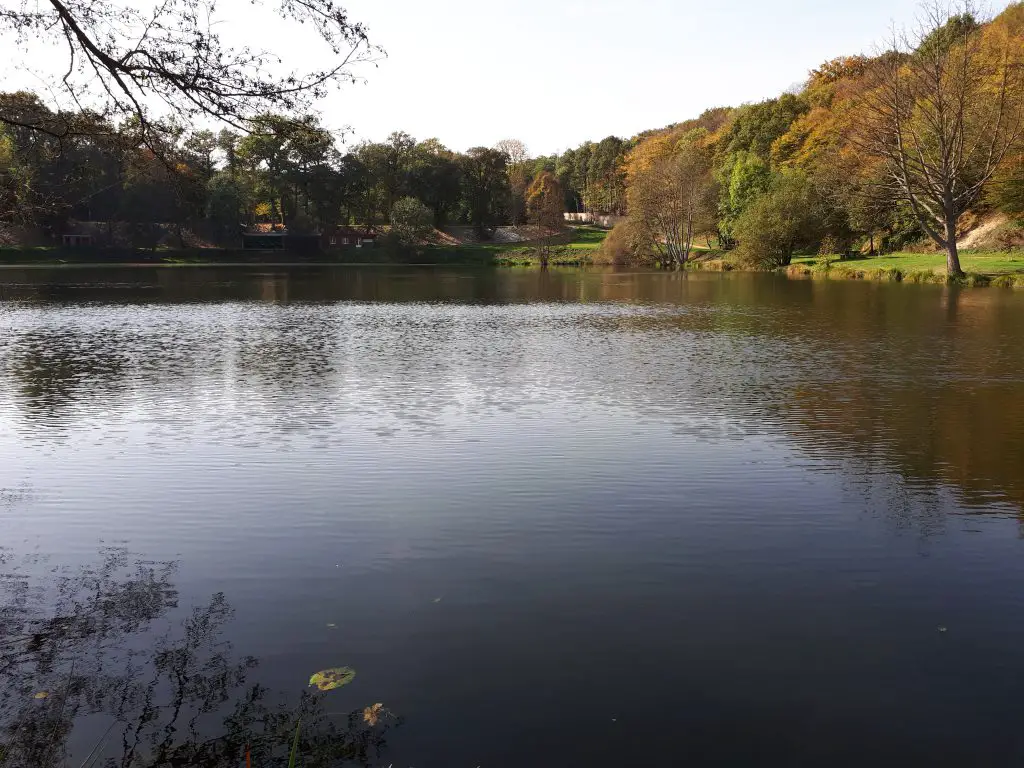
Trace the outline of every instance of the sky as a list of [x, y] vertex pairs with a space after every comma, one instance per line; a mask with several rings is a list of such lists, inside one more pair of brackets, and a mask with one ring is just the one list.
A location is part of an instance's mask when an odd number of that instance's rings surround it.
[[367, 84], [346, 87], [323, 108], [328, 124], [352, 126], [354, 137], [379, 141], [399, 128], [419, 139], [436, 137], [453, 149], [492, 145], [504, 138], [521, 138], [534, 154], [548, 154], [613, 134], [624, 137], [696, 116], [709, 107], [756, 101], [775, 96], [806, 78], [809, 69], [839, 55], [871, 52], [893, 24], [913, 24], [919, 0], [702, 0], [519, 0], [503, 3], [490, 0], [346, 0], [351, 17], [367, 24], [373, 41], [387, 49], [388, 57], [375, 68], [361, 68]]
[[[550, 154], [610, 135], [624, 137], [694, 117], [712, 106], [731, 106], [772, 97], [804, 81], [810, 69], [836, 56], [873, 52], [893, 25], [914, 25], [920, 0], [615, 0], [511, 0], [340, 0], [352, 19], [367, 25], [373, 43], [386, 49], [387, 57], [355, 69], [363, 81], [343, 87], [320, 104], [324, 125], [336, 131], [348, 126], [345, 143], [384, 140], [392, 131], [403, 130], [419, 140], [435, 138], [459, 152], [474, 146], [492, 146], [506, 137], [523, 140], [533, 155]], [[270, 12], [257, 12], [249, 0], [219, 0], [219, 29], [227, 41], [275, 51], [289, 64], [314, 68], [323, 61], [324, 46], [310, 36], [311, 29], [281, 24]], [[66, 60], [32, 41], [27, 52], [29, 63], [66, 67]], [[5, 72], [7, 87], [34, 86], [21, 72]], [[148, 9], [155, 0], [112, 0]]]

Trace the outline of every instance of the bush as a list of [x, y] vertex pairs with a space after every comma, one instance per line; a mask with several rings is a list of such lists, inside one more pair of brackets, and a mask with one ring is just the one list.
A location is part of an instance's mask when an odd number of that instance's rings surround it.
[[433, 232], [433, 211], [417, 198], [407, 197], [398, 200], [394, 205], [391, 212], [391, 234], [400, 244], [412, 244], [422, 240]]
[[596, 263], [616, 265], [631, 265], [653, 260], [645, 250], [641, 240], [638, 236], [634, 226], [627, 220], [619, 223], [610, 231], [598, 250], [594, 254], [593, 261]]
[[812, 247], [820, 241], [822, 225], [819, 199], [805, 175], [794, 170], [776, 176], [767, 192], [756, 199], [740, 216], [736, 223], [734, 233], [739, 244], [738, 257], [748, 266], [764, 269], [773, 269], [789, 265], [793, 255], [799, 249]]

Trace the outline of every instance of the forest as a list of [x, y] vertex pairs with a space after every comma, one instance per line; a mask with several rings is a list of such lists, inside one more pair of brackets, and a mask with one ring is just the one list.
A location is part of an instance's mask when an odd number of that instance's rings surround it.
[[874, 55], [842, 56], [814, 68], [802, 85], [759, 103], [710, 108], [698, 117], [624, 139], [613, 136], [550, 156], [533, 156], [523, 142], [513, 139], [459, 153], [435, 138], [419, 140], [399, 130], [383, 141], [349, 145], [322, 125], [312, 110], [299, 116], [270, 112], [255, 114], [242, 131], [235, 127], [197, 128], [168, 117], [157, 130], [130, 114], [119, 120], [83, 110], [70, 118], [79, 129], [62, 135], [38, 128], [70, 117], [52, 112], [36, 93], [0, 93], [0, 235], [9, 244], [52, 241], [74, 221], [113, 223], [135, 247], [236, 246], [243, 229], [287, 228], [290, 233], [318, 233], [346, 224], [387, 231], [406, 243], [429, 243], [432, 232], [457, 225], [472, 227], [483, 241], [499, 226], [533, 223], [552, 230], [562, 226], [564, 212], [608, 215], [615, 224], [600, 253], [608, 263], [684, 265], [701, 253], [729, 253], [734, 262], [759, 269], [786, 266], [796, 254], [877, 253], [925, 244], [946, 254], [949, 275], [961, 273], [957, 241], [964, 224], [996, 211], [1003, 215], [1006, 247], [1024, 242], [1020, 220], [1024, 213], [1024, 4], [1017, 2], [987, 21], [965, 6], [953, 14], [932, 6], [917, 29], [895, 35]]

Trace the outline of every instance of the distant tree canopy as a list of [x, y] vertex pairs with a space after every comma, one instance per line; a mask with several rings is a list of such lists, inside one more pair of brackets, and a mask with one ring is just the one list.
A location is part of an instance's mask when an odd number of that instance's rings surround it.
[[[709, 109], [697, 117], [627, 139], [611, 136], [552, 155], [531, 157], [524, 142], [513, 138], [459, 152], [398, 130], [382, 141], [344, 148], [321, 122], [302, 107], [346, 74], [356, 58], [372, 55], [363, 30], [325, 0], [299, 4], [285, 0], [280, 12], [293, 20], [316, 14], [315, 31], [344, 30], [333, 44], [354, 51], [342, 68], [295, 80], [296, 94], [275, 92], [282, 80], [245, 80], [253, 87], [242, 97], [183, 105], [183, 117], [221, 117], [230, 125], [216, 133], [167, 121], [154, 130], [153, 114], [137, 110], [114, 79], [106, 107], [66, 110], [27, 92], [0, 93], [0, 222], [54, 234], [71, 219], [117, 223], [140, 246], [164, 236], [229, 245], [244, 225], [289, 226], [311, 232], [346, 223], [374, 226], [408, 220], [414, 199], [417, 230], [428, 211], [432, 226], [469, 225], [485, 238], [498, 226], [536, 221], [540, 211], [553, 222], [551, 190], [557, 189], [564, 211], [617, 216], [622, 228], [612, 240], [617, 256], [676, 264], [690, 260], [696, 242], [738, 252], [749, 264], [783, 265], [797, 252], [891, 249], [928, 238], [947, 251], [950, 274], [960, 272], [954, 245], [962, 215], [969, 210], [1024, 216], [1024, 3], [1015, 3], [988, 21], [969, 8], [928, 8], [922, 28], [895, 38], [879, 56], [839, 56], [812, 70], [802, 88], [759, 103]], [[156, 11], [157, 24], [136, 50], [127, 48], [123, 31], [143, 17], [131, 14], [99, 50], [121, 57], [98, 75], [100, 84], [128, 67], [139, 80], [124, 83], [128, 90], [174, 88], [174, 73], [218, 54], [235, 70], [246, 61], [184, 16], [193, 0], [173, 0]], [[67, 15], [50, 4], [0, 15], [0, 23], [27, 36], [38, 24], [72, 32], [69, 51], [83, 44], [68, 20], [95, 5], [75, 0]], [[153, 72], [139, 70], [165, 37], [174, 52], [186, 28], [201, 35], [198, 51], [174, 53]], [[115, 23], [106, 0], [98, 0], [85, 32]], [[213, 69], [221, 88], [243, 83]], [[176, 89], [174, 99], [188, 101], [187, 90]]]

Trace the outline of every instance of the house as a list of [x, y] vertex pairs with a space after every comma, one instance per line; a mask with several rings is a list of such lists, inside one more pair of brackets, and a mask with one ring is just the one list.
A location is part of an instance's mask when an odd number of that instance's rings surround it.
[[328, 248], [339, 248], [350, 247], [361, 248], [374, 246], [379, 234], [367, 227], [343, 225], [323, 233], [323, 247]]
[[123, 227], [117, 223], [109, 222], [69, 220], [60, 231], [61, 245], [65, 247], [82, 247], [103, 246], [107, 247], [117, 244], [117, 239], [114, 235], [121, 235]]

